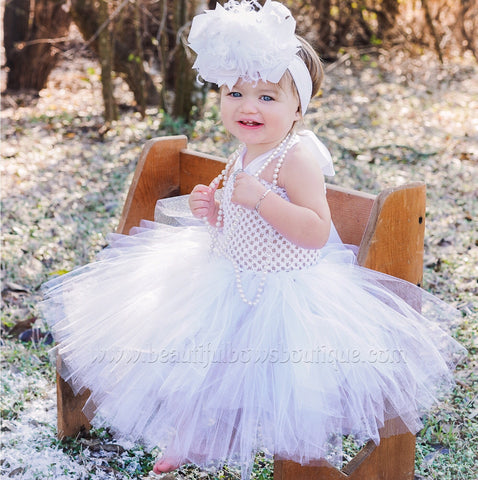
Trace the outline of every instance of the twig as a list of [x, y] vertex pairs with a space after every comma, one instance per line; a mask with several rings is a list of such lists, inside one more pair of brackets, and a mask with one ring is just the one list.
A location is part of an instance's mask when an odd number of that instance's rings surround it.
[[[116, 18], [123, 9], [131, 0], [124, 0], [115, 10], [102, 24], [98, 29], [86, 42], [82, 44], [78, 51], [74, 54], [76, 56], [87, 49], [99, 36], [104, 29]], [[66, 58], [71, 58], [71, 55], [68, 49], [61, 54]]]
[[28, 46], [38, 44], [42, 44], [46, 43], [51, 45], [59, 43], [64, 43], [70, 40], [70, 38], [68, 37], [60, 37], [58, 38], [49, 38], [37, 39], [28, 41], [24, 41], [16, 43], [15, 46], [18, 50], [21, 50]]
[[439, 40], [434, 26], [433, 19], [432, 19], [429, 7], [428, 0], [422, 0], [422, 2], [425, 13], [426, 20], [431, 32], [432, 36], [434, 40], [435, 48], [439, 58], [440, 62], [443, 64], [444, 62]]
[[113, 12], [103, 23], [98, 29], [92, 37], [83, 45], [83, 49], [87, 47], [96, 40], [101, 33], [118, 15], [130, 0], [123, 0], [123, 1]]
[[347, 54], [342, 55], [339, 59], [332, 63], [328, 65], [324, 68], [325, 73], [328, 73], [335, 69], [335, 68], [339, 66], [346, 61], [351, 57], [350, 53], [345, 53]]
[[439, 153], [438, 151], [428, 152], [421, 152], [410, 146], [409, 145], [393, 144], [378, 145], [369, 147], [365, 147], [361, 149], [354, 149], [346, 147], [339, 142], [333, 139], [327, 138], [327, 144], [333, 143], [341, 150], [347, 152], [354, 156], [357, 156], [367, 151], [373, 151], [381, 149], [397, 148], [409, 150], [418, 156], [423, 157], [428, 157], [433, 156]]
[[395, 148], [406, 149], [411, 151], [415, 154], [419, 156], [425, 157], [437, 155], [438, 151], [430, 152], [421, 152], [408, 145], [394, 144], [388, 144], [386, 145], [379, 145], [371, 147], [368, 147], [368, 150], [374, 150], [391, 148]]

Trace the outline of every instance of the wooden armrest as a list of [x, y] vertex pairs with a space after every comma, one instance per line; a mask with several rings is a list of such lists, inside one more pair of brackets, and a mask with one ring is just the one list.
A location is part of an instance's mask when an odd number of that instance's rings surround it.
[[360, 265], [406, 280], [417, 285], [421, 285], [423, 274], [423, 262], [426, 198], [426, 188], [424, 182], [415, 182], [401, 186], [384, 190], [377, 197], [373, 205], [370, 215], [360, 246], [357, 260]]
[[131, 228], [138, 225], [142, 219], [153, 220], [155, 203], [158, 199], [178, 195], [180, 186], [179, 157], [179, 152], [187, 146], [187, 137], [183, 135], [155, 138], [146, 142], [141, 153], [122, 212], [117, 230], [118, 233], [128, 234]]

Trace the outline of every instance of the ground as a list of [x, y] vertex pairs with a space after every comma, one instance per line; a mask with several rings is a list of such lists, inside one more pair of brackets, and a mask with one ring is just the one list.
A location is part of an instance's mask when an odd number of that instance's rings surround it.
[[[2, 95], [2, 128], [2, 322], [4, 336], [2, 346], [2, 447], [0, 469], [2, 477], [29, 479], [82, 479], [145, 478], [151, 476], [152, 455], [137, 445], [116, 445], [105, 431], [94, 431], [92, 436], [60, 442], [55, 438], [56, 415], [53, 368], [48, 358], [48, 345], [20, 342], [18, 334], [31, 326], [44, 329], [38, 310], [41, 284], [48, 279], [94, 259], [95, 253], [105, 246], [107, 233], [115, 229], [141, 147], [148, 138], [186, 132], [194, 149], [224, 155], [234, 148], [220, 125], [215, 93], [211, 91], [205, 116], [193, 126], [187, 126], [152, 108], [143, 119], [129, 106], [134, 99], [118, 78], [116, 94], [122, 105], [121, 119], [108, 130], [103, 129], [99, 67], [94, 60], [82, 57], [63, 61], [51, 75], [47, 88], [36, 98], [26, 95]], [[326, 79], [320, 95], [313, 100], [306, 122], [331, 150], [337, 172], [332, 182], [372, 193], [411, 181], [426, 181], [427, 193], [424, 288], [457, 307], [462, 313], [462, 322], [453, 333], [468, 349], [469, 357], [458, 369], [456, 390], [425, 419], [425, 426], [417, 438], [416, 479], [471, 480], [478, 476], [477, 340], [478, 336], [478, 240], [477, 223], [478, 201], [478, 67], [472, 58], [457, 56], [440, 65], [431, 53], [415, 58], [396, 49], [387, 51], [345, 51], [337, 62], [326, 65]], [[188, 467], [169, 478], [237, 478], [234, 472], [225, 470], [211, 475]], [[259, 457], [254, 479], [271, 479], [271, 464]]]

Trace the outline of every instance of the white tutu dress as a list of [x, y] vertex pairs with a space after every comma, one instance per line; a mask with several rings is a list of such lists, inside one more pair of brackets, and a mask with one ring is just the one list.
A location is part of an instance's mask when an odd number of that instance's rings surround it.
[[[208, 467], [225, 462], [240, 465], [245, 479], [249, 475], [256, 450], [304, 463], [323, 458], [336, 465], [341, 461], [342, 434], [354, 434], [357, 441], [379, 441], [379, 430], [387, 419], [400, 417], [405, 428], [415, 434], [421, 427], [420, 415], [453, 385], [452, 371], [466, 351], [442, 329], [457, 316], [457, 311], [412, 284], [357, 266], [353, 252], [333, 237], [322, 250], [303, 249], [283, 238], [254, 211], [245, 209], [230, 202], [233, 185], [231, 174], [223, 189], [223, 227], [216, 230], [177, 216], [177, 226], [148, 222], [128, 236], [112, 235], [110, 246], [101, 253], [97, 261], [55, 279], [45, 285], [44, 315], [56, 339], [64, 368], [62, 374], [77, 392], [87, 388], [92, 392], [84, 412], [97, 423], [109, 426], [118, 436], [162, 448], [167, 458]], [[266, 158], [264, 154], [245, 169], [252, 175]], [[273, 191], [287, 199], [285, 190], [275, 185]], [[419, 312], [401, 298], [413, 298]], [[241, 168], [242, 156], [233, 168]]]

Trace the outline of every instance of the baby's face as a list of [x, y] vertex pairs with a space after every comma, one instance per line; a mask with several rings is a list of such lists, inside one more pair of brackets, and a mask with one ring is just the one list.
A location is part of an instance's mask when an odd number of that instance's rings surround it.
[[298, 99], [288, 82], [276, 83], [259, 81], [257, 84], [240, 79], [232, 89], [224, 86], [221, 90], [221, 115], [225, 128], [248, 147], [259, 154], [273, 148], [284, 139], [296, 121], [301, 117], [299, 108]]

